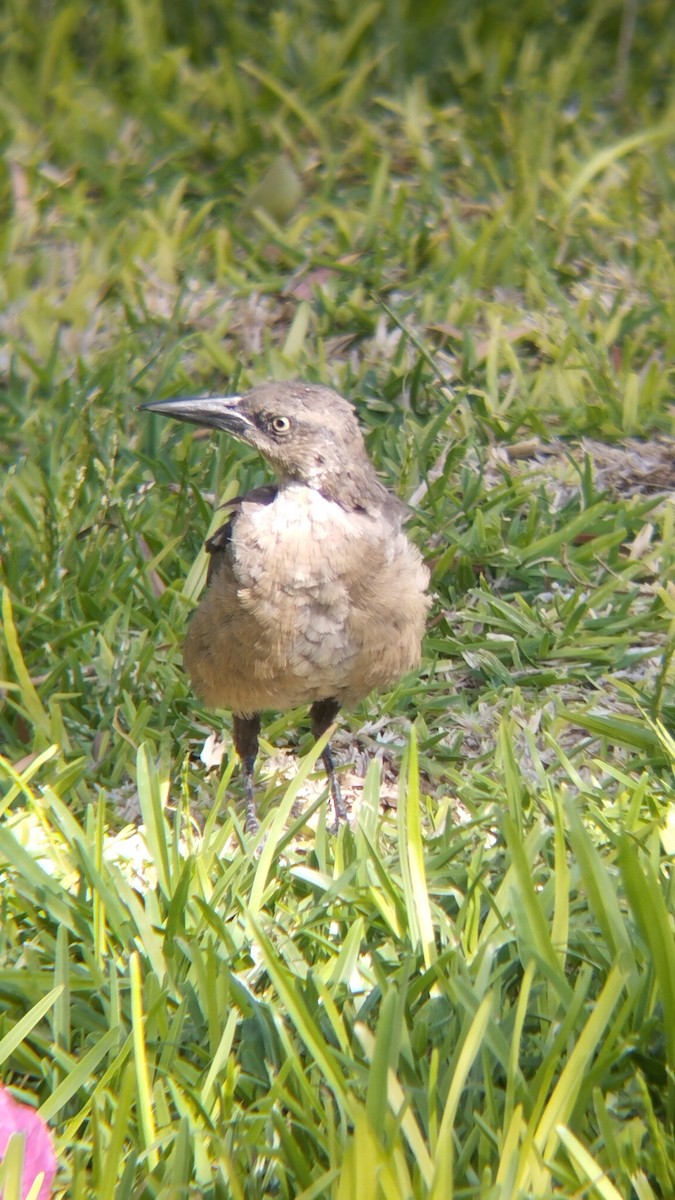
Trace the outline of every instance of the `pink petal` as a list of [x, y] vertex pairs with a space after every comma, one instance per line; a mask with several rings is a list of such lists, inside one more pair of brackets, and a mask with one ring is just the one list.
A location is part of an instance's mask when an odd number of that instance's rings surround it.
[[44, 1178], [38, 1194], [38, 1200], [50, 1200], [52, 1184], [57, 1167], [57, 1162], [51, 1132], [46, 1124], [33, 1108], [14, 1099], [10, 1092], [0, 1084], [0, 1160], [4, 1157], [10, 1136], [15, 1133], [23, 1134], [25, 1138], [22, 1189], [22, 1196], [24, 1200], [38, 1175], [44, 1171]]

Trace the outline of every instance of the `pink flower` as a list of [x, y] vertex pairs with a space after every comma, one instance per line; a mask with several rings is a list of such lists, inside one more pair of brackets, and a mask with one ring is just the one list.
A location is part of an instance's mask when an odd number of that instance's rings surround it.
[[25, 1136], [22, 1187], [22, 1198], [25, 1199], [38, 1175], [44, 1172], [44, 1178], [38, 1193], [38, 1200], [49, 1200], [51, 1193], [51, 1187], [57, 1167], [51, 1132], [46, 1124], [33, 1108], [14, 1099], [8, 1090], [0, 1084], [0, 1160], [5, 1156], [10, 1136], [16, 1132]]

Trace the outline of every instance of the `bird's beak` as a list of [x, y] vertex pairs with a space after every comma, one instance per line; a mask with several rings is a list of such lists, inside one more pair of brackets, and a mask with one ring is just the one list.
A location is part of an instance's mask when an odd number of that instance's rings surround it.
[[242, 396], [219, 397], [197, 396], [195, 397], [178, 397], [146, 403], [140, 406], [141, 409], [210, 428], [220, 429], [236, 437], [245, 439], [253, 424], [249, 417], [241, 410]]

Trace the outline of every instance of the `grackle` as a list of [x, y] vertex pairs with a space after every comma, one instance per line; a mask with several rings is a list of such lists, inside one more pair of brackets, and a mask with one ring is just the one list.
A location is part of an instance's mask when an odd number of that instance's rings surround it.
[[[318, 739], [332, 723], [341, 707], [353, 707], [373, 689], [388, 688], [418, 663], [429, 600], [426, 592], [429, 575], [419, 552], [401, 529], [407, 510], [380, 482], [368, 457], [352, 404], [327, 387], [289, 382], [264, 384], [238, 396], [173, 398], [142, 405], [146, 410], [225, 432], [256, 449], [274, 469], [276, 481], [229, 501], [230, 517], [205, 544], [210, 556], [206, 590], [189, 624], [183, 658], [194, 689], [208, 706], [232, 710], [234, 746], [242, 762], [247, 832], [258, 829], [253, 778], [262, 710], [283, 710], [309, 703], [313, 734]], [[336, 825], [347, 816], [329, 744], [323, 752]]]

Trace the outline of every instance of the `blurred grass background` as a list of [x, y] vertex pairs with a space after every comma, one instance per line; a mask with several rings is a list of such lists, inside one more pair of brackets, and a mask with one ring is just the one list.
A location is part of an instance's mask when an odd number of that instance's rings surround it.
[[[3, 1078], [55, 1126], [60, 1156], [59, 1194], [71, 1197], [482, 1197], [670, 1197], [674, 1192], [675, 957], [672, 921], [675, 607], [673, 481], [675, 15], [667, 0], [532, 4], [421, 2], [236, 3], [7, 1], [0, 14], [0, 427], [3, 601], [0, 841], [0, 1061]], [[356, 402], [378, 470], [414, 508], [410, 529], [431, 565], [436, 601], [421, 672], [345, 719], [344, 760], [370, 756], [356, 829], [335, 841], [294, 814], [295, 786], [274, 769], [260, 780], [267, 841], [259, 859], [242, 843], [230, 757], [219, 782], [196, 757], [218, 719], [200, 709], [180, 669], [180, 641], [204, 572], [202, 545], [216, 502], [265, 478], [263, 465], [245, 449], [139, 416], [136, 405], [158, 394], [248, 386], [267, 378], [302, 377], [331, 384]], [[301, 749], [303, 776], [314, 767], [304, 714], [287, 714], [265, 726], [270, 743]]]

